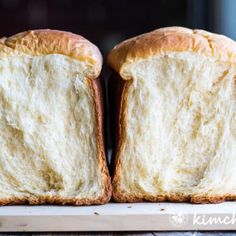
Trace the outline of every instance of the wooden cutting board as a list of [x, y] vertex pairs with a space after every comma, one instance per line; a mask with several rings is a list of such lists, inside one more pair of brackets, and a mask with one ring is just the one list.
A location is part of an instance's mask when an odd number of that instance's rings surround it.
[[184, 203], [145, 203], [125, 204], [111, 203], [101, 206], [73, 207], [75, 206], [8, 206], [0, 207], [0, 232], [10, 232], [55, 231], [119, 231], [172, 231], [195, 230], [236, 230], [236, 202], [227, 202], [220, 204], [197, 205]]

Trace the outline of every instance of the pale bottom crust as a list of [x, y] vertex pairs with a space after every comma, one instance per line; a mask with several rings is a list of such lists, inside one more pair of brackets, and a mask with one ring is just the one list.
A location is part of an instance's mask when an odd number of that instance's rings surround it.
[[188, 202], [197, 204], [210, 203], [220, 203], [226, 201], [235, 201], [236, 199], [236, 194], [225, 194], [219, 195], [209, 194], [205, 194], [187, 195], [179, 193], [166, 195], [150, 195], [136, 196], [129, 194], [125, 192], [118, 191], [114, 191], [112, 197], [115, 202], [124, 203], [145, 202]]

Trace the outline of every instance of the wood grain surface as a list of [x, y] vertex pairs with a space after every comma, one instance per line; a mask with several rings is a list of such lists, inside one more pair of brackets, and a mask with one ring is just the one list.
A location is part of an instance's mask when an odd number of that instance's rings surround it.
[[[81, 235], [95, 235], [90, 232], [108, 232], [100, 235], [137, 235], [137, 233], [132, 234], [128, 233], [120, 233], [125, 231], [134, 232], [134, 231], [141, 232], [142, 231], [148, 233], [138, 233], [138, 235], [165, 235], [157, 231], [174, 231], [176, 235], [178, 231], [197, 231], [236, 230], [236, 202], [227, 202], [219, 204], [196, 205], [185, 203], [145, 203], [125, 204], [111, 203], [101, 206], [88, 206], [84, 207], [66, 206], [5, 206], [0, 208], [0, 232], [66, 232], [86, 232]], [[75, 235], [73, 234], [65, 234], [68, 235]]]

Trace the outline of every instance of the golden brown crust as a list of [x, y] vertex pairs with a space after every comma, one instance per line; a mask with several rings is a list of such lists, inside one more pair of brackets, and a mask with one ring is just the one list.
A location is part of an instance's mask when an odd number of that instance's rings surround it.
[[26, 54], [35, 56], [38, 55], [57, 54], [61, 54], [72, 58], [86, 63], [89, 68], [88, 72], [86, 75], [87, 78], [97, 78], [100, 73], [102, 65], [102, 57], [100, 52], [97, 47], [87, 40], [81, 36], [68, 32], [53, 30], [45, 30], [32, 30], [23, 32], [15, 35], [8, 38], [4, 38], [0, 39], [0, 52], [2, 55], [21, 54]]
[[[226, 201], [236, 201], [236, 195], [229, 194], [212, 196], [208, 195], [190, 196], [185, 196], [181, 194], [173, 194], [164, 196], [162, 195], [145, 197], [145, 196], [141, 197], [141, 196], [137, 197], [125, 195], [121, 195], [117, 198], [112, 198], [117, 202], [123, 203], [124, 202], [132, 203], [137, 202], [176, 202], [190, 202], [195, 204], [212, 203], [220, 203]], [[6, 198], [0, 200], [0, 206], [7, 205], [27, 204], [34, 205], [48, 204], [69, 205], [91, 205], [104, 204], [108, 202], [108, 200], [104, 198], [92, 199], [94, 200], [87, 199], [65, 198], [60, 197], [46, 196], [40, 196], [36, 198], [35, 197], [23, 198]]]
[[107, 165], [106, 154], [105, 156], [104, 135], [104, 115], [104, 107], [103, 94], [102, 87], [101, 82], [102, 84], [101, 78], [96, 79], [98, 80], [92, 80], [91, 83], [92, 88], [94, 92], [94, 96], [95, 110], [97, 122], [97, 146], [99, 161], [99, 166], [101, 169], [102, 175], [104, 179], [104, 187], [103, 185], [104, 190], [104, 194], [100, 201], [102, 202], [100, 203], [105, 203], [109, 201], [111, 197], [112, 193], [112, 190], [111, 181]]
[[124, 193], [119, 189], [117, 188], [113, 193], [113, 198], [116, 202], [123, 203], [146, 202], [189, 202], [197, 204], [214, 203], [220, 203], [226, 201], [235, 201], [236, 199], [236, 195], [229, 194], [217, 195], [210, 195], [206, 194], [198, 195], [184, 195], [180, 193], [172, 194], [160, 195], [150, 196], [152, 195], [135, 196], [130, 194]]
[[7, 205], [18, 205], [27, 204], [34, 205], [49, 204], [68, 205], [79, 205], [77, 206], [86, 205], [98, 205], [108, 203], [109, 199], [106, 195], [103, 196], [96, 199], [82, 198], [84, 199], [78, 198], [80, 199], [74, 198], [63, 197], [55, 196], [42, 196], [32, 197], [34, 196], [26, 197], [14, 197], [2, 199], [0, 199], [0, 206]]
[[110, 53], [108, 57], [108, 63], [114, 70], [120, 74], [123, 79], [129, 79], [129, 75], [127, 71], [128, 66], [138, 60], [145, 59], [149, 57], [153, 57], [157, 56], [162, 53], [170, 52], [176, 52], [187, 51], [194, 52], [208, 56], [212, 56], [220, 60], [232, 62], [236, 63], [236, 43], [232, 40], [222, 35], [214, 34], [206, 31], [200, 30], [193, 30], [181, 27], [169, 27], [165, 28], [162, 28], [127, 40], [122, 42], [113, 48]]
[[[126, 116], [126, 109], [127, 103], [128, 89], [132, 82], [133, 81], [126, 81], [124, 82], [126, 83], [122, 84], [122, 88], [119, 93], [119, 100], [115, 100], [120, 104], [113, 104], [119, 109], [117, 112], [118, 119], [114, 120], [115, 124], [113, 124], [116, 130], [118, 131], [116, 135], [117, 135], [116, 140], [114, 151], [114, 173], [112, 177], [112, 183], [113, 189], [112, 198], [117, 202], [132, 202], [143, 201], [143, 197], [139, 198], [136, 197], [131, 194], [131, 195], [126, 192], [122, 191], [120, 185], [120, 178], [122, 169], [122, 165], [120, 157], [121, 150], [123, 144], [126, 139], [124, 130], [126, 129], [126, 122], [125, 124]], [[114, 74], [113, 80], [115, 84], [116, 82], [117, 84], [116, 80], [122, 80], [122, 79], [118, 74]]]
[[120, 101], [122, 97], [123, 88], [126, 81], [120, 79], [118, 73], [114, 73], [110, 76], [108, 86], [108, 93], [109, 109], [111, 137], [113, 146], [113, 150], [111, 162], [111, 173], [112, 177], [116, 168], [116, 152], [118, 149], [119, 140], [120, 140], [121, 131], [118, 124], [120, 123], [119, 119], [120, 119], [119, 115], [120, 111], [120, 107], [121, 105]]

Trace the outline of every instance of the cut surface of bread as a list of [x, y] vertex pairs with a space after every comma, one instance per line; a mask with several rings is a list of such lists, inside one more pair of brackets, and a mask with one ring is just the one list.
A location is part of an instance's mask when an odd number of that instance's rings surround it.
[[111, 193], [110, 181], [106, 165], [102, 129], [102, 115], [101, 92], [97, 79], [100, 72], [102, 62], [101, 56], [97, 48], [86, 40], [79, 36], [64, 32], [48, 30], [26, 32], [1, 41], [0, 64], [0, 204], [28, 203], [33, 204], [51, 203], [84, 205], [91, 204], [102, 204], [109, 200]]
[[115, 159], [115, 173], [113, 179], [113, 196], [116, 201], [123, 202], [148, 201], [189, 201], [197, 203], [210, 202], [217, 202], [236, 199], [236, 92], [235, 88], [236, 72], [236, 43], [225, 37], [198, 30], [194, 31], [178, 27], [171, 27], [158, 30], [123, 42], [111, 51], [108, 62], [111, 66], [121, 77], [116, 76], [115, 80], [123, 79], [125, 82], [120, 97], [118, 126], [119, 133]]

